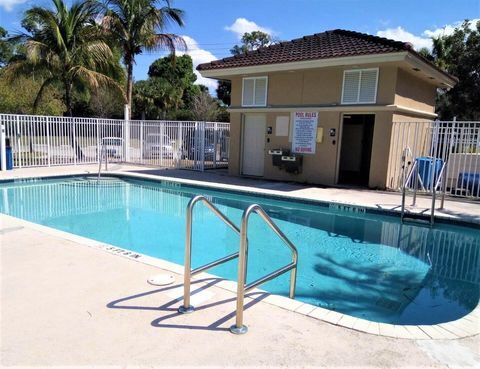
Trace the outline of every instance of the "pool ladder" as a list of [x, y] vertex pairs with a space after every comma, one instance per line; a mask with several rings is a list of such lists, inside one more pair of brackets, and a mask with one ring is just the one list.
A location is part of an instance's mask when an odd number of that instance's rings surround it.
[[[243, 323], [244, 299], [246, 292], [260, 285], [285, 273], [291, 270], [290, 281], [289, 297], [293, 299], [295, 295], [296, 278], [297, 270], [298, 252], [296, 248], [293, 244], [259, 205], [255, 204], [250, 205], [243, 213], [241, 220], [241, 225], [240, 229], [214, 205], [205, 196], [199, 195], [191, 199], [187, 205], [186, 224], [185, 255], [184, 270], [184, 300], [183, 305], [178, 308], [179, 313], [190, 313], [194, 311], [194, 307], [190, 303], [190, 297], [191, 277], [194, 275], [239, 257], [238, 268], [237, 293], [236, 304], [236, 319], [235, 324], [230, 327], [230, 331], [235, 334], [244, 334], [249, 330]], [[239, 252], [236, 252], [192, 270], [191, 265], [192, 237], [193, 211], [195, 205], [201, 201], [232, 230], [236, 233], [240, 235], [240, 245]], [[292, 262], [250, 283], [246, 284], [248, 252], [248, 236], [247, 238], [249, 218], [252, 213], [256, 213], [280, 238], [292, 252]]]
[[103, 158], [105, 161], [105, 171], [109, 170], [108, 169], [108, 156], [103, 142], [102, 140], [101, 151], [100, 149], [99, 160], [99, 165], [97, 177], [97, 181], [99, 181], [100, 180], [102, 164]]
[[106, 146], [109, 141], [122, 140], [122, 147], [123, 145], [123, 141], [121, 138], [115, 137], [103, 137], [101, 140], [100, 147], [100, 151], [98, 159], [99, 161], [99, 165], [97, 177], [97, 181], [100, 181], [102, 163], [103, 159], [105, 162], [105, 171], [109, 170], [108, 169], [108, 153], [106, 147]]
[[[427, 191], [420, 175], [418, 161], [415, 160], [407, 176], [405, 176], [406, 168], [406, 159], [407, 153], [412, 151], [407, 147], [403, 150], [402, 159], [403, 170], [402, 181], [402, 190], [401, 213], [401, 223], [404, 223], [406, 218], [406, 196], [409, 185], [413, 182], [413, 196], [412, 207], [416, 204], [417, 193], [420, 185], [422, 190]], [[432, 179], [431, 177], [432, 188], [431, 193], [432, 197], [429, 222], [430, 226], [434, 225], [435, 208], [436, 204], [437, 190], [440, 186], [442, 192], [440, 209], [443, 209], [445, 200], [446, 170], [446, 161], [442, 166], [437, 180], [435, 182], [435, 170], [432, 170]], [[435, 165], [436, 159], [433, 157], [433, 166]], [[415, 220], [419, 220], [417, 218], [407, 217]]]

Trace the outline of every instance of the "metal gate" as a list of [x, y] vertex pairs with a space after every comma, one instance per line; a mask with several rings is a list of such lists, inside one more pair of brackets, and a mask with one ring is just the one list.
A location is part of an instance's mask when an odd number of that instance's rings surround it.
[[[390, 150], [390, 158], [387, 187], [394, 190], [402, 190], [402, 177], [407, 179], [406, 187], [412, 186], [415, 181], [420, 191], [430, 193], [434, 189], [453, 196], [480, 199], [480, 122], [466, 121], [425, 121], [421, 122], [394, 122], [392, 128], [392, 138]], [[405, 157], [405, 166], [401, 159]], [[412, 173], [414, 167], [416, 172]]]
[[5, 132], [0, 141], [0, 146], [3, 160], [5, 160], [6, 148], [13, 153], [13, 168], [65, 165], [89, 164], [98, 163], [102, 139], [108, 136], [106, 151], [109, 161], [113, 161], [171, 168], [181, 168], [202, 171], [206, 169], [228, 167], [230, 123], [215, 122], [179, 121], [161, 121], [121, 120], [94, 118], [82, 118], [0, 114], [0, 123]]
[[127, 162], [173, 168], [182, 168], [202, 171], [206, 169], [220, 168], [228, 166], [230, 124], [217, 122], [163, 121], [128, 121], [130, 134], [129, 157]]

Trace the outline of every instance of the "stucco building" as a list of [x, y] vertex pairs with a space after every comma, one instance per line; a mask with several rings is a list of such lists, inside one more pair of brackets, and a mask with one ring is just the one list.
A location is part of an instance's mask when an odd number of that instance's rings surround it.
[[244, 54], [198, 65], [201, 76], [232, 81], [232, 90], [230, 111], [231, 126], [229, 174], [330, 185], [342, 184], [367, 186], [373, 188], [385, 188], [391, 158], [390, 149], [396, 133], [392, 128], [392, 122], [405, 121], [430, 121], [436, 117], [434, 108], [436, 88], [452, 88], [457, 80], [434, 65], [414, 51], [410, 44], [346, 30], [333, 30], [277, 44]]

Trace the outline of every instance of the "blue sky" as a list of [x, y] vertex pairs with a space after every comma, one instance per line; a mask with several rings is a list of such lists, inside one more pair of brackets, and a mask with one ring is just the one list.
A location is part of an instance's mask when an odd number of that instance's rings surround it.
[[[189, 52], [196, 64], [229, 55], [229, 49], [238, 42], [243, 32], [259, 29], [271, 33], [276, 39], [287, 40], [331, 29], [340, 28], [358, 31], [411, 42], [417, 47], [430, 46], [430, 37], [445, 32], [451, 32], [452, 28], [464, 19], [480, 19], [480, 0], [408, 0], [404, 1], [386, 0], [197, 0], [172, 0], [174, 6], [184, 10], [186, 26], [182, 28], [172, 27], [166, 31], [186, 36]], [[33, 4], [50, 6], [50, 0], [0, 0], [0, 25], [10, 32], [19, 31], [22, 12]], [[138, 55], [134, 73], [137, 80], [146, 78], [149, 65], [163, 53]], [[213, 88], [217, 83], [201, 79], [198, 81]]]

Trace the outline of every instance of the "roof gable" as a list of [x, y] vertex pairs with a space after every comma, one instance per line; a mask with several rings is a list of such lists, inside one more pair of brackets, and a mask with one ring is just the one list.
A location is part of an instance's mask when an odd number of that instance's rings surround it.
[[197, 69], [202, 70], [231, 68], [249, 66], [302, 61], [341, 57], [388, 53], [411, 50], [410, 44], [378, 37], [356, 32], [337, 29], [337, 30], [328, 31], [276, 44], [243, 54], [225, 58], [208, 63], [200, 64]]
[[245, 53], [198, 65], [197, 70], [202, 71], [210, 71], [237, 68], [269, 65], [338, 58], [388, 54], [390, 53], [407, 52], [412, 54], [419, 59], [452, 80], [456, 80], [456, 78], [448, 74], [420, 55], [414, 50], [411, 44], [348, 30], [336, 29], [276, 44]]

